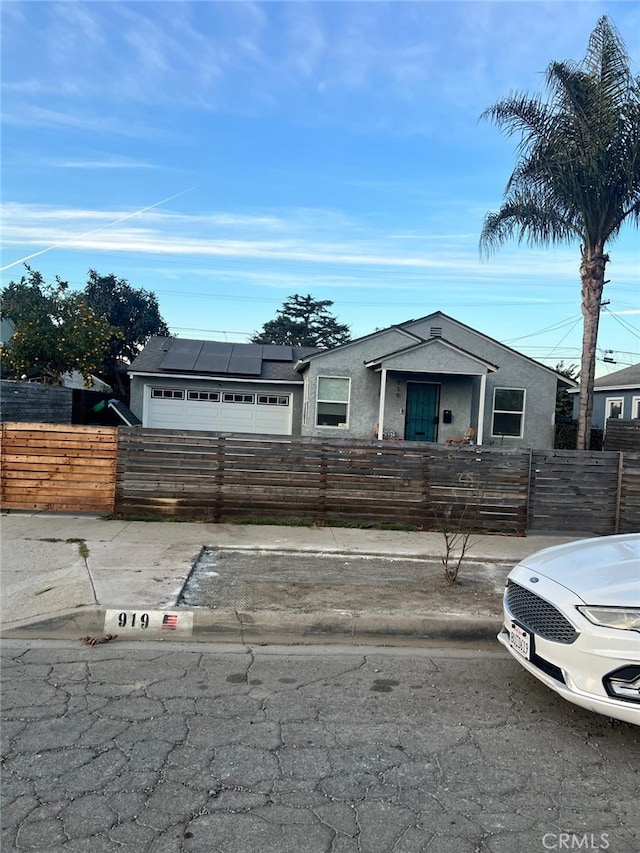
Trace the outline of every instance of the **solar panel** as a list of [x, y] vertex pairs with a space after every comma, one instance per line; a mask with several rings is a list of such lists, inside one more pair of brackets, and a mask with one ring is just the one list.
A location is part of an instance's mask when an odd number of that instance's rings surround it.
[[267, 361], [288, 362], [293, 360], [292, 346], [270, 345], [262, 345], [262, 358]]
[[192, 371], [203, 345], [202, 341], [174, 339], [170, 348], [159, 366], [161, 370], [173, 370]]
[[233, 354], [240, 357], [255, 358], [262, 359], [263, 353], [263, 346], [260, 344], [236, 344], [233, 345]]
[[262, 369], [262, 359], [239, 356], [234, 353], [231, 357], [227, 372], [231, 374], [242, 374], [260, 376]]
[[207, 341], [204, 344], [196, 362], [194, 369], [199, 372], [222, 373], [227, 373], [229, 363], [233, 348], [233, 344], [221, 342], [213, 342]]

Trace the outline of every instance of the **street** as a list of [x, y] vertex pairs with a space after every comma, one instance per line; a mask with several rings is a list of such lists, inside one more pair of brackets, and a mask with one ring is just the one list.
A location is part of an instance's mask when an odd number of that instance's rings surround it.
[[119, 639], [92, 647], [69, 641], [8, 640], [2, 644], [2, 850], [92, 853], [395, 853], [524, 853], [575, 849], [633, 853], [640, 849], [639, 783], [640, 729], [574, 708], [537, 683], [502, 651], [325, 646], [255, 647], [217, 644], [140, 643]]

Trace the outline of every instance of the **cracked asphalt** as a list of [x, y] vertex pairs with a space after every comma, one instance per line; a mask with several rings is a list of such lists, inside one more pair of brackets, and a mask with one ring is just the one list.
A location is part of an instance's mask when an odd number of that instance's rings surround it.
[[2, 850], [91, 853], [392, 853], [520, 853], [558, 849], [605, 849], [615, 853], [636, 853], [640, 848], [639, 779], [640, 729], [572, 707], [543, 687], [502, 652], [364, 647], [254, 647], [224, 644], [137, 643], [119, 640], [90, 648], [70, 641], [4, 640], [2, 647]]

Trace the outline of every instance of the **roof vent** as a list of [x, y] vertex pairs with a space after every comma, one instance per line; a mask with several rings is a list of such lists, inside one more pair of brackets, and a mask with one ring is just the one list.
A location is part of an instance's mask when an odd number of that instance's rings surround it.
[[442, 327], [431, 327], [430, 330], [430, 337], [442, 337]]

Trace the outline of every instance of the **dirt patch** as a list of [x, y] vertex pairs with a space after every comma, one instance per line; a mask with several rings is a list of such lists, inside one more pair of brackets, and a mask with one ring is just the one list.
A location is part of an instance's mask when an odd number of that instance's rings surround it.
[[462, 565], [457, 585], [449, 586], [445, 583], [442, 565], [437, 559], [416, 559], [361, 555], [273, 552], [251, 552], [205, 549], [196, 563], [180, 595], [179, 604], [212, 609], [264, 610], [299, 612], [328, 611], [420, 614], [424, 613], [500, 617], [504, 583], [512, 564], [468, 561]]

